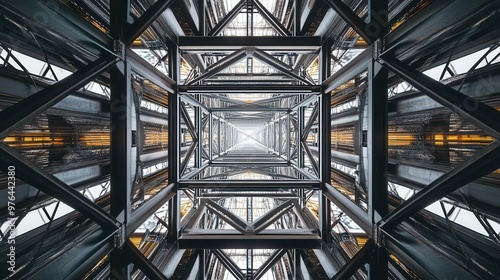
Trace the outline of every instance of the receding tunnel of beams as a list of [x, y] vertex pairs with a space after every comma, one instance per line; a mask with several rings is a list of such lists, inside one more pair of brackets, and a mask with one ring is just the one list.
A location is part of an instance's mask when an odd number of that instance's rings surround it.
[[[317, 93], [301, 94], [265, 93], [248, 93], [208, 94], [198, 95], [185, 93], [181, 99], [181, 106], [185, 108], [186, 113], [181, 119], [181, 161], [189, 160], [183, 174], [185, 179], [208, 180], [297, 180], [318, 178], [317, 166], [319, 158], [318, 115], [318, 97]], [[189, 173], [196, 170], [196, 161], [194, 153], [189, 154], [190, 150], [195, 143], [190, 126], [197, 123], [196, 118], [197, 114], [201, 115], [200, 123], [202, 132], [198, 141], [202, 143], [195, 149], [202, 148], [201, 155], [203, 163], [209, 165], [201, 172], [190, 178]], [[305, 127], [309, 121], [311, 127], [304, 141], [311, 152], [311, 158], [305, 156], [301, 171], [298, 162], [299, 153], [305, 153], [299, 133], [299, 109]], [[196, 114], [196, 105], [192, 105], [192, 99], [197, 99], [210, 113], [201, 110]]]

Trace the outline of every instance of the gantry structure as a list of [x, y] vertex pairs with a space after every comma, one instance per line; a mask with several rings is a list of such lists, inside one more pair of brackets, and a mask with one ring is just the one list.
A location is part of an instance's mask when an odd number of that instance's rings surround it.
[[500, 1], [490, 0], [185, 0], [0, 0], [0, 211], [1, 279], [498, 279], [500, 274], [500, 171], [500, 58]]

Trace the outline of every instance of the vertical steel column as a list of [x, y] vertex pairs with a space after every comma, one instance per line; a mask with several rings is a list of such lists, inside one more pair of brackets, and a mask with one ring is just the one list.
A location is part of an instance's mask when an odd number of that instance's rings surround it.
[[207, 260], [206, 251], [205, 249], [199, 249], [198, 258], [198, 270], [197, 279], [200, 280], [205, 280], [207, 276], [206, 273], [206, 264]]
[[197, 106], [195, 108], [194, 106], [195, 116], [195, 124], [198, 142], [197, 143], [197, 150], [195, 154], [195, 167], [199, 169], [202, 165], [203, 144], [202, 117], [202, 112], [201, 107]]
[[282, 154], [282, 121], [280, 117], [278, 120], [278, 144], [279, 142], [278, 149], [278, 156], [281, 156]]
[[253, 0], [247, 0], [247, 36], [253, 36]]
[[294, 0], [293, 17], [294, 15], [293, 26], [293, 34], [294, 36], [298, 36], [300, 35], [300, 31], [301, 23], [300, 24], [301, 16], [301, 1], [299, 0]]
[[131, 88], [131, 65], [126, 61], [125, 28], [129, 16], [130, 4], [130, 0], [123, 1], [117, 0], [111, 0], [110, 5], [110, 23], [111, 29], [110, 33], [114, 42], [114, 50], [116, 55], [122, 59], [113, 67], [110, 70], [111, 81], [110, 86], [111, 91], [110, 95], [111, 109], [111, 148], [110, 152], [111, 162], [111, 176], [110, 180], [111, 184], [110, 195], [110, 214], [123, 224], [123, 228], [116, 238], [115, 246], [110, 255], [110, 278], [130, 279], [131, 269], [130, 262], [122, 258], [122, 249], [126, 238], [125, 234], [131, 211], [130, 198], [133, 180], [133, 174], [135, 162], [131, 161], [136, 157], [132, 150], [132, 114], [134, 110], [134, 106]]
[[208, 137], [210, 138], [208, 140], [209, 144], [208, 148], [209, 150], [209, 162], [211, 163], [213, 159], [213, 114], [210, 112], [208, 116], [209, 133]]
[[302, 279], [302, 276], [300, 276], [301, 272], [301, 259], [299, 249], [294, 249], [293, 252], [294, 252], [293, 256], [294, 260], [293, 259], [294, 265], [294, 274], [293, 279], [296, 280]]
[[[168, 160], [169, 176], [169, 182], [175, 184], [173, 190], [175, 194], [170, 200], [168, 204], [168, 223], [169, 227], [167, 235], [168, 242], [175, 242], [178, 238], [178, 231], [180, 220], [179, 205], [179, 197], [176, 184], [179, 180], [180, 152], [180, 129], [179, 125], [180, 121], [179, 112], [179, 101], [180, 103], [178, 92], [169, 94], [169, 156]], [[180, 77], [180, 62], [179, 47], [174, 43], [169, 44], [169, 76], [178, 84]]]
[[368, 213], [373, 225], [373, 239], [377, 245], [370, 261], [369, 278], [388, 279], [388, 256], [387, 251], [383, 248], [382, 239], [377, 223], [388, 213], [388, 192], [387, 173], [388, 151], [388, 71], [381, 66], [376, 60], [384, 47], [382, 38], [386, 34], [387, 26], [388, 4], [388, 0], [368, 0], [368, 13], [369, 23], [366, 28], [367, 33], [375, 39], [372, 49], [372, 59], [369, 64], [368, 71], [368, 178]]
[[298, 162], [298, 167], [302, 169], [304, 168], [304, 152], [302, 149], [301, 140], [303, 135], [304, 125], [304, 115], [305, 107], [299, 107], [297, 108], [298, 112], [297, 117], [298, 126], [297, 141], [296, 139]]
[[[320, 176], [322, 183], [322, 188], [320, 195], [319, 205], [320, 209], [319, 215], [321, 236], [324, 241], [327, 242], [331, 231], [331, 203], [323, 193], [325, 191], [326, 185], [324, 184], [330, 183], [331, 147], [331, 130], [330, 101], [331, 97], [330, 92], [322, 92], [320, 99], [321, 109], [319, 121], [320, 125], [320, 138], [321, 143], [319, 143], [320, 151], [320, 164], [319, 168], [320, 172]], [[320, 81], [324, 81], [330, 76], [331, 62], [331, 47], [332, 45], [330, 40], [327, 40], [323, 43], [320, 55], [321, 64], [320, 65]]]
[[199, 16], [199, 36], [206, 36], [207, 32], [206, 21], [206, 0], [198, 0], [198, 4], [199, 10], [198, 14]]
[[[252, 280], [253, 278], [253, 250], [251, 249], [247, 249], [247, 270], [246, 279], [248, 280]], [[247, 222], [252, 224], [253, 220], [253, 197], [247, 197]]]
[[221, 128], [222, 122], [220, 118], [218, 118], [218, 128], [217, 126], [218, 131], [218, 135], [217, 139], [218, 143], [218, 156], [220, 157], [222, 152], [221, 139]]
[[289, 112], [287, 115], [286, 121], [287, 119], [287, 126], [286, 124], [287, 130], [287, 151], [286, 156], [287, 154], [287, 161], [289, 165], [291, 161], [291, 116]]
[[270, 139], [269, 134], [270, 124], [269, 122], [266, 126], [265, 136], [266, 146], [268, 148], [270, 148]]

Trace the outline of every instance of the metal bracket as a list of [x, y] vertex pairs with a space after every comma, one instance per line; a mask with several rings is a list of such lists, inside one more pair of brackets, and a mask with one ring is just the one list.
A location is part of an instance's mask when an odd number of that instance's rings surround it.
[[378, 59], [385, 49], [385, 39], [381, 38], [381, 39], [376, 40], [373, 45], [373, 54], [372, 52], [373, 58]]
[[378, 223], [373, 225], [373, 229], [372, 231], [373, 235], [373, 239], [375, 243], [378, 247], [381, 247], [385, 246], [386, 242], [386, 238], [384, 233], [383, 232], [381, 223], [380, 222]]
[[125, 60], [126, 48], [126, 46], [123, 41], [117, 40], [114, 41], [113, 49], [116, 55], [123, 61]]
[[114, 247], [116, 248], [120, 248], [124, 245], [127, 238], [126, 231], [126, 227], [123, 225], [121, 225], [118, 229], [114, 235]]

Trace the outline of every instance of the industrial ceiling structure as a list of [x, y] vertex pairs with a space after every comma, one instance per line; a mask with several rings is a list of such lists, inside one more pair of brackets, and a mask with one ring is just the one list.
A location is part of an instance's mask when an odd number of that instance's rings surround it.
[[279, 279], [500, 279], [500, 0], [22, 0], [14, 1], [0, 0], [0, 227], [0, 279]]

